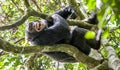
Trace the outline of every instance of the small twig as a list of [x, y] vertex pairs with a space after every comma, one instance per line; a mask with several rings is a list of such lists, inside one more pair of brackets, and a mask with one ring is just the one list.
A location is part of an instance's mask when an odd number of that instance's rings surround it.
[[4, 18], [8, 20], [9, 23], [11, 20], [9, 18], [8, 12], [7, 14], [6, 12]]
[[36, 1], [37, 0], [32, 0], [32, 1], [38, 9], [41, 13], [42, 12]]
[[11, 0], [12, 2], [21, 13], [23, 13], [25, 11], [23, 10], [20, 8], [19, 8], [18, 4], [16, 4], [14, 0]]
[[16, 44], [21, 41], [25, 39], [26, 38], [22, 38], [13, 43]]
[[0, 51], [0, 55], [1, 57], [4, 53], [4, 51]]
[[102, 28], [99, 28], [98, 32], [97, 33], [96, 39], [98, 42], [101, 38], [102, 30]]

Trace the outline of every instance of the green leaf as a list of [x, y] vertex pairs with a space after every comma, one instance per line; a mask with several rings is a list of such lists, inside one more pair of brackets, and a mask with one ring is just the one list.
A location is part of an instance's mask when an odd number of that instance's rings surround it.
[[105, 3], [106, 3], [110, 0], [102, 0], [104, 4]]
[[94, 39], [95, 37], [95, 32], [91, 31], [89, 31], [85, 34], [85, 38], [88, 39]]
[[4, 62], [0, 62], [0, 69], [1, 67], [2, 66], [4, 65]]
[[106, 39], [109, 35], [109, 31], [107, 30], [106, 29], [102, 35], [102, 37]]
[[92, 10], [96, 8], [96, 0], [88, 0], [87, 6], [88, 4], [88, 10]]

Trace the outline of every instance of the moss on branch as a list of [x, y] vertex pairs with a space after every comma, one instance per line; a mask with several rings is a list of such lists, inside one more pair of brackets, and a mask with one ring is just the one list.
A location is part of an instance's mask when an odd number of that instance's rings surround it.
[[114, 70], [120, 70], [120, 60], [116, 54], [116, 53], [113, 47], [109, 46], [108, 47], [107, 45], [106, 50], [108, 54], [108, 66]]
[[105, 48], [106, 52], [108, 53], [107, 58], [109, 60], [106, 60], [101, 64], [90, 70], [120, 70], [120, 60], [117, 56], [113, 47], [109, 46], [108, 46], [106, 47]]
[[17, 53], [22, 54], [31, 53], [44, 52], [48, 52], [59, 51], [67, 53], [70, 55], [71, 55], [77, 59], [77, 60], [82, 62], [86, 64], [89, 68], [92, 68], [100, 64], [100, 61], [94, 59], [88, 56], [81, 52], [76, 48], [70, 45], [66, 44], [57, 44], [49, 46], [50, 45], [41, 46], [43, 45], [39, 46], [24, 46], [26, 47], [22, 46], [19, 46], [13, 45], [8, 42], [4, 41], [5, 40], [0, 39], [0, 49], [1, 49], [8, 52]]

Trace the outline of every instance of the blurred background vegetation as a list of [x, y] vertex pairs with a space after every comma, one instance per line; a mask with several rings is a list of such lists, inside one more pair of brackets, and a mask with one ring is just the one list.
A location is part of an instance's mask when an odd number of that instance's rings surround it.
[[[111, 45], [116, 51], [117, 54], [120, 59], [120, 5], [119, 7], [120, 1], [118, 0], [72, 0], [76, 2], [75, 3], [70, 0], [29, 0], [30, 4], [31, 7], [35, 10], [42, 13], [52, 14], [53, 12], [62, 8], [68, 5], [74, 5], [74, 7], [82, 13], [79, 14], [79, 18], [76, 18], [81, 20], [90, 16], [91, 13], [96, 12], [98, 13], [98, 17], [99, 23], [98, 27], [101, 28], [103, 28], [103, 36], [102, 34], [103, 41], [107, 41], [107, 44]], [[0, 26], [8, 25], [13, 23], [20, 19], [25, 13], [26, 9], [27, 10], [24, 4], [24, 1], [22, 0], [0, 0]], [[57, 64], [59, 63], [45, 56], [41, 56], [40, 58], [36, 58], [36, 59], [33, 64], [31, 70], [57, 70], [57, 68], [59, 65], [59, 69], [58, 70], [87, 70], [86, 66], [82, 63], [81, 62], [77, 63], [63, 63]], [[18, 69], [20, 65], [23, 65], [29, 56], [29, 54], [14, 54], [0, 50], [0, 70], [14, 70]], [[0, 37], [6, 41], [8, 41], [13, 44], [18, 45], [23, 45], [25, 41], [24, 42], [25, 30], [25, 23], [27, 22], [28, 22], [39, 19], [41, 18], [37, 17], [33, 17], [31, 16], [26, 22], [20, 26], [9, 30], [1, 31], [0, 32]], [[101, 51], [104, 56], [107, 56], [103, 48]], [[104, 47], [105, 47], [105, 45], [101, 45]]]

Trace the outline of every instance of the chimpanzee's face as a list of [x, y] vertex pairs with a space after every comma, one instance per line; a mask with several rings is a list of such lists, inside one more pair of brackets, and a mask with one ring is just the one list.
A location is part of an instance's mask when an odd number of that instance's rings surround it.
[[33, 21], [35, 22], [31, 22], [27, 24], [26, 29], [27, 31], [31, 33], [35, 32], [39, 32], [43, 30], [46, 26], [46, 24], [44, 22], [40, 21]]

